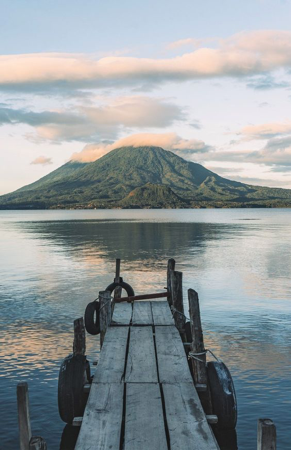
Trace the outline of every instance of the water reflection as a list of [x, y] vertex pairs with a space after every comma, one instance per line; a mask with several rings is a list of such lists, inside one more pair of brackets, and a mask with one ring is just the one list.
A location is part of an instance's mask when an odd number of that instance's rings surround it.
[[[0, 324], [2, 332], [0, 339], [0, 401], [7, 406], [0, 410], [0, 418], [2, 425], [1, 442], [6, 450], [17, 448], [17, 425], [15, 387], [18, 381], [29, 381], [31, 404], [32, 426], [35, 434], [43, 435], [52, 449], [59, 448], [63, 427], [57, 412], [57, 380], [60, 360], [72, 351], [73, 320], [83, 314], [86, 305], [113, 280], [115, 257], [122, 258], [122, 272], [138, 293], [163, 290], [166, 281], [165, 268], [168, 257], [174, 257], [183, 276], [186, 311], [186, 289], [192, 287], [199, 292], [206, 345], [226, 362], [234, 378], [239, 404], [238, 445], [240, 449], [255, 448], [257, 418], [269, 416], [277, 423], [279, 448], [289, 449], [288, 429], [290, 420], [291, 294], [290, 284], [291, 268], [291, 238], [290, 227], [291, 211], [245, 211], [179, 212], [179, 217], [172, 212], [157, 212], [157, 219], [152, 211], [132, 212], [115, 212], [116, 217], [109, 220], [107, 212], [85, 212], [11, 213], [0, 217]], [[88, 359], [95, 360], [100, 345], [94, 337], [88, 337]]]

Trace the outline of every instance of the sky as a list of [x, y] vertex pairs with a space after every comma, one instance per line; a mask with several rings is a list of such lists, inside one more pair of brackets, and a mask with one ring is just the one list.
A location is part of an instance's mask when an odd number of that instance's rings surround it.
[[204, 166], [224, 177], [250, 184], [291, 188], [291, 0], [203, 0], [146, 0], [110, 0], [106, 2], [97, 0], [59, 0], [55, 2], [48, 0], [15, 0], [11, 2], [0, 0], [0, 195], [13, 191], [38, 179], [72, 159], [85, 162], [93, 161], [115, 148], [124, 145], [157, 145]]

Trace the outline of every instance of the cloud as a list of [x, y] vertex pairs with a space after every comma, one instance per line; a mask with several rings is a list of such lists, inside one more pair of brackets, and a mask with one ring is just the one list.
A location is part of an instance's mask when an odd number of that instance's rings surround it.
[[250, 139], [266, 139], [281, 135], [285, 135], [291, 133], [291, 120], [283, 122], [278, 122], [268, 123], [257, 125], [253, 125], [247, 126], [241, 129], [240, 134], [241, 134]]
[[268, 90], [278, 88], [290, 88], [290, 83], [285, 81], [279, 81], [275, 80], [275, 78], [269, 74], [260, 77], [256, 77], [247, 83], [247, 87], [257, 90]]
[[0, 56], [0, 89], [36, 92], [55, 88], [61, 90], [94, 88], [110, 86], [130, 86], [154, 84], [169, 81], [182, 81], [215, 77], [241, 77], [262, 74], [280, 68], [291, 68], [291, 31], [271, 30], [259, 30], [261, 31], [243, 32], [232, 36], [226, 39], [217, 40], [217, 48], [201, 47], [192, 52], [171, 58], [161, 59], [156, 59], [119, 56], [114, 56], [97, 59], [92, 56], [77, 54], [47, 53], [34, 54], [6, 55]]
[[189, 38], [185, 38], [185, 39], [178, 40], [170, 43], [167, 45], [167, 49], [172, 50], [178, 49], [179, 48], [185, 46], [191, 45], [197, 47], [201, 46], [202, 39]]
[[169, 150], [182, 156], [185, 155], [193, 155], [197, 153], [202, 153], [207, 152], [209, 148], [203, 141], [192, 139], [183, 139], [175, 133], [166, 133], [162, 134], [148, 133], [143, 133], [139, 134], [136, 134], [120, 139], [113, 143], [102, 143], [86, 145], [82, 151], [78, 153], [74, 153], [71, 158], [73, 160], [83, 162], [92, 162], [98, 159], [108, 153], [112, 150], [124, 146], [131, 146], [135, 147], [144, 146], [156, 146], [164, 148], [165, 150]]
[[52, 159], [50, 157], [40, 156], [38, 157], [31, 162], [32, 165], [47, 165], [52, 164]]
[[179, 106], [165, 99], [154, 98], [141, 96], [131, 96], [127, 97], [119, 97], [101, 105], [88, 106], [84, 105], [79, 105], [75, 106], [69, 111], [62, 110], [37, 112], [29, 111], [24, 109], [0, 108], [0, 125], [8, 124], [12, 125], [22, 123], [35, 127], [36, 135], [30, 133], [26, 136], [35, 142], [46, 140], [55, 142], [68, 141], [80, 141], [87, 142], [105, 139], [115, 139], [118, 135], [121, 129], [144, 128], [161, 128], [170, 126], [176, 121], [180, 121], [185, 120], [186, 116]]

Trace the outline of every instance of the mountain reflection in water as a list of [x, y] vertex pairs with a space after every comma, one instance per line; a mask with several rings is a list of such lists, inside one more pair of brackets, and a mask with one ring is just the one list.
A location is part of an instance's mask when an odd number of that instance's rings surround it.
[[[72, 350], [72, 321], [84, 313], [85, 306], [113, 280], [116, 257], [122, 258], [122, 274], [138, 293], [164, 290], [167, 260], [170, 256], [176, 259], [177, 269], [183, 271], [185, 306], [187, 312], [186, 289], [192, 287], [199, 293], [206, 346], [223, 359], [232, 372], [238, 397], [239, 417], [237, 430], [239, 449], [255, 448], [257, 417], [271, 417], [277, 425], [279, 449], [289, 449], [291, 356], [291, 291], [290, 286], [291, 264], [291, 210], [224, 210], [188, 211], [89, 211], [0, 212], [0, 237], [1, 263], [0, 296], [1, 319], [0, 399], [5, 408], [1, 408], [1, 445], [7, 450], [17, 448], [16, 385], [18, 381], [29, 381], [33, 434], [44, 436], [50, 449], [58, 449], [64, 425], [57, 415], [57, 380], [60, 361]], [[92, 335], [87, 340], [89, 358], [94, 361], [100, 344]]]

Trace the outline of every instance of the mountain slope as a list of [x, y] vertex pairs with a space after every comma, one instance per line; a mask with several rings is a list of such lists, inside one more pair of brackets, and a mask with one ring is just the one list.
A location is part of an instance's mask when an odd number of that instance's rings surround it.
[[122, 147], [112, 151], [95, 162], [84, 164], [76, 162], [69, 162], [41, 179], [12, 193], [0, 197], [0, 208], [37, 208], [126, 207], [209, 207], [258, 206], [291, 206], [291, 190], [277, 189], [248, 185], [223, 178], [200, 165], [186, 160], [170, 152], [158, 147]]

